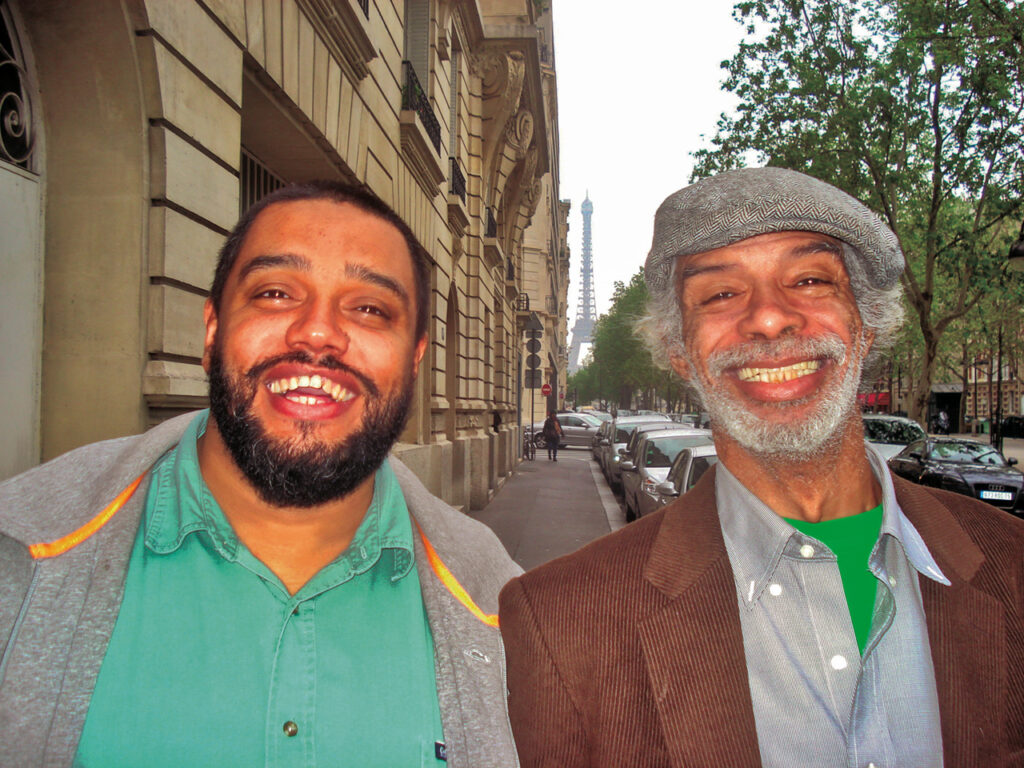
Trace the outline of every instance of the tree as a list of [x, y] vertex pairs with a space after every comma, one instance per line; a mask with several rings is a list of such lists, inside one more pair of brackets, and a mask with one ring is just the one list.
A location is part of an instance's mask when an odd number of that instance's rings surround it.
[[908, 263], [901, 280], [924, 346], [909, 408], [912, 418], [923, 419], [943, 335], [951, 324], [968, 313], [1001, 276], [1008, 248], [1024, 208], [1019, 191], [1024, 187], [1024, 6], [1005, 0], [758, 0], [736, 3], [733, 17], [747, 25], [747, 39], [724, 67], [729, 72], [724, 86], [741, 98], [735, 116], [722, 115], [710, 146], [696, 152], [695, 178], [740, 166], [753, 157], [761, 163], [801, 170], [840, 187], [876, 211], [896, 233]]
[[648, 293], [642, 269], [627, 284], [619, 281], [614, 284], [612, 305], [608, 313], [600, 317], [595, 325], [590, 363], [574, 375], [573, 384], [580, 387], [580, 400], [599, 398], [613, 401], [621, 408], [631, 408], [635, 402], [641, 407], [653, 407], [656, 401], [663, 400], [670, 411], [676, 410], [685, 394], [684, 384], [674, 373], [660, 369], [654, 363], [648, 350], [634, 331], [634, 324], [646, 311]]

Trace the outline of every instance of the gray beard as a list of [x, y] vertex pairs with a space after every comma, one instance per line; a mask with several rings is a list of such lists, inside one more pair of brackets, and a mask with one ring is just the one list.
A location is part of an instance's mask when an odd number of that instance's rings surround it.
[[[813, 411], [798, 420], [766, 421], [747, 411], [725, 387], [715, 386], [713, 382], [727, 369], [749, 365], [751, 360], [782, 359], [786, 357], [825, 358], [841, 366], [849, 353], [844, 343], [835, 335], [829, 334], [815, 338], [801, 339], [789, 338], [771, 342], [751, 342], [710, 356], [707, 365], [712, 380], [703, 382], [698, 374], [689, 382], [700, 398], [709, 415], [713, 428], [721, 431], [752, 454], [771, 461], [805, 461], [826, 452], [831, 445], [838, 445], [845, 425], [857, 410], [857, 395], [860, 385], [864, 341], [851, 351], [852, 359], [842, 379], [829, 385], [826, 391], [812, 394], [808, 399], [768, 405], [781, 414], [814, 398], [819, 400]], [[693, 360], [687, 355], [691, 370], [696, 371]]]

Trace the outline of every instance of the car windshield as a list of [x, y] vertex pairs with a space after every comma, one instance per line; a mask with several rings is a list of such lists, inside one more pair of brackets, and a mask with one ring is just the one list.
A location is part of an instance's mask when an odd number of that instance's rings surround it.
[[670, 468], [675, 458], [683, 449], [712, 443], [709, 437], [701, 435], [692, 436], [678, 436], [653, 439], [648, 441], [645, 453], [645, 466], [651, 468]]
[[998, 452], [989, 446], [981, 444], [961, 442], [943, 442], [933, 444], [929, 453], [929, 459], [952, 463], [975, 464], [998, 466], [1006, 466], [1006, 462]]
[[878, 443], [896, 445], [906, 445], [925, 436], [921, 427], [915, 423], [894, 420], [878, 419], [864, 419], [864, 427], [866, 438], [870, 441]]

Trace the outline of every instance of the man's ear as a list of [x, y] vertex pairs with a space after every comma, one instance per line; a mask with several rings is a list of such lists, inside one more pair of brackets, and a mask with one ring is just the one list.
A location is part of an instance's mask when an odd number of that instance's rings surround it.
[[216, 311], [213, 305], [212, 299], [208, 298], [204, 305], [204, 321], [205, 327], [204, 350], [202, 361], [203, 369], [209, 374], [210, 358], [211, 354], [216, 337], [217, 329], [217, 316]]
[[425, 353], [428, 343], [428, 337], [425, 332], [418, 342], [414, 350], [413, 371], [413, 378], [417, 378], [420, 363]]
[[689, 381], [692, 373], [690, 366], [684, 355], [678, 352], [673, 352], [669, 354], [669, 361], [672, 368], [684, 381]]

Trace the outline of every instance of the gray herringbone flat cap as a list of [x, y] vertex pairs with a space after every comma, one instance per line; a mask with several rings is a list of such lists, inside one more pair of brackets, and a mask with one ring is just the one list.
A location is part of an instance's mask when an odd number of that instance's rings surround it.
[[808, 231], [827, 234], [854, 247], [863, 257], [862, 264], [869, 280], [875, 288], [893, 287], [904, 267], [904, 258], [894, 234], [877, 216], [859, 201], [831, 185], [799, 172], [778, 168], [748, 168], [721, 173], [675, 192], [662, 203], [655, 216], [653, 244], [645, 265], [645, 278], [651, 291], [663, 288], [670, 278], [672, 262], [678, 257], [701, 253], [761, 234], [783, 231]]

